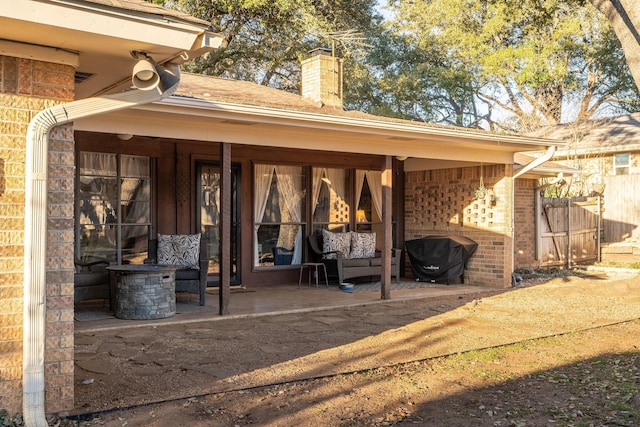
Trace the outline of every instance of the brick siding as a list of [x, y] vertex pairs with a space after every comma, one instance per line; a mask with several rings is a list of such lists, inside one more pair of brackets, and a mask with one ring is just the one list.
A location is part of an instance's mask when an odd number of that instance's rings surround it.
[[[0, 273], [0, 384], [0, 407], [12, 414], [22, 410], [22, 374], [24, 235], [26, 134], [29, 122], [36, 113], [59, 103], [74, 100], [74, 67], [31, 60], [0, 56]], [[47, 284], [46, 295], [47, 301], [45, 354], [46, 412], [55, 412], [72, 409], [73, 405], [73, 210], [74, 184], [74, 146], [72, 125], [65, 125], [51, 131], [49, 143], [48, 195], [49, 211], [47, 242], [48, 250], [46, 277]]]
[[[462, 235], [478, 242], [478, 249], [468, 264], [465, 281], [471, 284], [498, 287], [507, 287], [511, 285], [511, 276], [513, 265], [512, 213], [513, 197], [512, 175], [514, 170], [511, 165], [487, 165], [489, 166], [459, 168], [425, 171], [407, 172], [405, 182], [405, 239], [408, 240], [429, 235]], [[481, 176], [485, 187], [493, 192], [493, 198], [489, 194], [483, 198], [477, 198], [476, 191], [479, 187]], [[405, 270], [411, 275], [410, 263]]]
[[535, 248], [536, 242], [535, 193], [537, 184], [537, 180], [533, 179], [516, 179], [515, 184], [514, 209], [514, 263], [516, 268], [536, 267], [539, 263], [536, 259]]

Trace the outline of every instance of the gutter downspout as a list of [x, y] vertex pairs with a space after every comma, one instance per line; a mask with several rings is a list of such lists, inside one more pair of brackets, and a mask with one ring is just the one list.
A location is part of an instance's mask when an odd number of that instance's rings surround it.
[[515, 173], [512, 178], [514, 180], [525, 173], [546, 162], [550, 160], [555, 153], [556, 149], [556, 145], [552, 145], [547, 148], [547, 150], [544, 155], [527, 164]]
[[26, 427], [48, 427], [44, 405], [44, 371], [46, 280], [47, 200], [48, 135], [52, 128], [82, 118], [127, 108], [160, 100], [174, 93], [180, 83], [180, 74], [178, 65], [171, 64], [169, 69], [155, 65], [160, 81], [156, 87], [145, 90], [138, 89], [105, 96], [85, 99], [58, 105], [39, 112], [29, 123], [26, 141], [26, 163], [24, 261], [23, 358], [23, 413]]

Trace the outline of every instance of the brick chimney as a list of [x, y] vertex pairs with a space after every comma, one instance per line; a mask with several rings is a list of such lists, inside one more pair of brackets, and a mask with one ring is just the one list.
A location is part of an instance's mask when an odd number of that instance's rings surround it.
[[324, 105], [342, 109], [343, 86], [342, 77], [342, 59], [334, 57], [330, 49], [319, 48], [311, 51], [311, 57], [301, 62], [301, 72], [302, 76], [301, 87], [301, 95], [306, 98], [314, 102], [320, 102]]

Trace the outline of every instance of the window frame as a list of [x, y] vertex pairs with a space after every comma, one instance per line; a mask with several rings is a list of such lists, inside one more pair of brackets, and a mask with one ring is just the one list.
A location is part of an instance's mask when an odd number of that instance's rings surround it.
[[[252, 195], [252, 222], [254, 230], [253, 237], [253, 243], [252, 268], [258, 270], [278, 268], [298, 268], [305, 261], [306, 249], [305, 241], [307, 222], [307, 205], [308, 169], [305, 165], [295, 164], [263, 162], [253, 162], [252, 167], [253, 186]], [[278, 187], [277, 169], [290, 167], [299, 168], [300, 178], [299, 189], [301, 193], [299, 211], [300, 221], [275, 221], [267, 222], [263, 221], [267, 208], [263, 211], [261, 220], [256, 219], [257, 181], [258, 172], [262, 175], [263, 171], [256, 172], [260, 165], [271, 169], [271, 180], [269, 184], [268, 197], [272, 197], [272, 187]], [[278, 235], [282, 226], [298, 228], [293, 248], [282, 248], [293, 252], [282, 255], [284, 260], [291, 255], [291, 263], [277, 264], [276, 260], [277, 254], [273, 254], [272, 259], [267, 256], [279, 247], [272, 239], [260, 240], [261, 228], [263, 233], [266, 227], [278, 227]], [[268, 240], [271, 244], [271, 251], [264, 251], [264, 245]], [[265, 199], [265, 205], [274, 206]], [[296, 253], [296, 244], [299, 240], [299, 246]], [[295, 262], [298, 257], [300, 262]], [[281, 208], [278, 202], [279, 210]]]
[[[106, 260], [111, 263], [124, 264], [136, 258], [136, 263], [147, 256], [147, 242], [152, 230], [155, 216], [154, 211], [154, 165], [153, 158], [149, 156], [110, 152], [104, 152], [88, 150], [81, 150], [77, 152], [74, 196], [75, 206], [74, 237], [74, 257], [79, 260]], [[114, 215], [116, 221], [81, 224], [82, 212], [82, 195], [86, 194], [81, 189], [81, 180], [84, 176], [94, 178], [107, 178], [115, 180], [115, 199], [111, 200], [116, 208]], [[111, 258], [112, 252], [108, 251], [105, 257], [96, 256], [95, 253], [83, 254], [81, 233], [84, 227], [88, 229], [92, 227], [111, 227], [115, 229], [115, 244], [112, 249], [115, 255], [114, 259]], [[81, 159], [82, 154], [96, 154], [114, 156], [116, 169], [114, 173], [98, 174], [82, 174]], [[146, 236], [143, 250], [138, 250], [135, 255], [127, 254], [123, 244], [123, 230], [127, 228], [132, 229], [136, 227], [146, 227]], [[147, 200], [124, 199], [123, 189], [123, 182], [132, 179], [146, 180]], [[133, 202], [138, 203], [146, 203], [148, 208], [145, 222], [127, 222], [123, 216], [123, 202]], [[147, 165], [146, 176], [127, 174], [123, 172], [122, 161], [124, 157], [146, 159]], [[143, 234], [136, 233], [137, 237]]]
[[[613, 163], [614, 175], [629, 175], [631, 168], [631, 153], [618, 153], [613, 156]], [[621, 164], [620, 159], [624, 157], [626, 158], [626, 162], [623, 164]]]

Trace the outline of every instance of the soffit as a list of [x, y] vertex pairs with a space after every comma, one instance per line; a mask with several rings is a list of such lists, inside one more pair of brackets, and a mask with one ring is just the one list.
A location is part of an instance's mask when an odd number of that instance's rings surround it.
[[553, 141], [504, 137], [483, 133], [458, 132], [454, 129], [432, 128], [423, 125], [404, 122], [376, 120], [335, 115], [277, 109], [171, 97], [161, 102], [137, 107], [128, 110], [75, 121], [74, 127], [79, 130], [153, 136], [189, 140], [223, 142], [285, 148], [297, 148], [340, 152], [413, 157], [406, 164], [422, 159], [512, 164], [514, 152], [533, 150], [552, 145]]
[[375, 141], [383, 141], [394, 146], [394, 155], [409, 156], [415, 155], [415, 147], [420, 141], [444, 144], [450, 142], [468, 148], [482, 143], [492, 151], [513, 152], [539, 149], [551, 145], [563, 143], [539, 137], [523, 137], [508, 135], [500, 135], [480, 130], [467, 129], [371, 115], [356, 111], [346, 111], [313, 102], [297, 94], [271, 88], [249, 82], [183, 73], [180, 85], [174, 97], [162, 103], [176, 106], [181, 105], [192, 109], [192, 114], [256, 124], [284, 124], [292, 126], [306, 126], [324, 132], [338, 129], [353, 135], [359, 133]]
[[[128, 87], [132, 68], [136, 61], [129, 53], [134, 50], [146, 51], [160, 64], [177, 57], [183, 52], [198, 49], [204, 44], [216, 47], [222, 43], [222, 37], [208, 30], [208, 23], [177, 12], [168, 10], [140, 0], [123, 0], [115, 1], [105, 0], [79, 1], [15, 1], [10, 8], [5, 8], [0, 14], [0, 39], [73, 52], [79, 54], [79, 65], [76, 71], [92, 76], [76, 86], [76, 98], [81, 99], [101, 93], [118, 91]], [[19, 50], [15, 52], [1, 52], [8, 55], [21, 55]]]
[[310, 101], [299, 95], [247, 82], [183, 73], [175, 95], [160, 102], [135, 107], [129, 110], [76, 121], [75, 128], [79, 130], [142, 135], [200, 141], [210, 141], [287, 148], [302, 148], [327, 151], [410, 157], [404, 168], [419, 170], [434, 167], [434, 161], [455, 161], [512, 164], [514, 152], [545, 149], [549, 146], [563, 143], [536, 137], [526, 138], [508, 135], [499, 135], [485, 131], [458, 128], [376, 116], [354, 111], [331, 108]]

